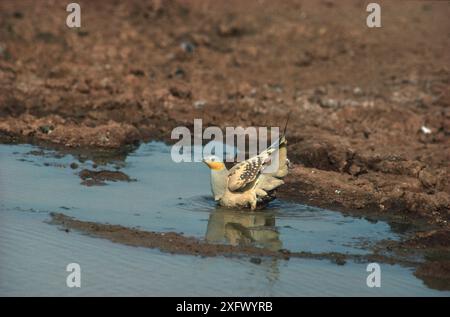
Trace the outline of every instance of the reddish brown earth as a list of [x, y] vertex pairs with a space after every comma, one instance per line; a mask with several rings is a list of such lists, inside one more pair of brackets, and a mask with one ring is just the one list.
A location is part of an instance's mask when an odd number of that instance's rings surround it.
[[[291, 110], [288, 134], [290, 157], [294, 166], [281, 195], [313, 204], [347, 209], [418, 216], [448, 228], [450, 204], [449, 165], [450, 87], [450, 6], [448, 2], [398, 1], [382, 2], [382, 28], [370, 29], [365, 25], [367, 1], [127, 1], [79, 1], [82, 9], [82, 29], [68, 29], [65, 24], [65, 1], [20, 1], [6, 0], [0, 2], [0, 135], [3, 142], [44, 142], [68, 148], [116, 149], [145, 140], [155, 139], [168, 141], [174, 126], [192, 126], [194, 118], [202, 118], [205, 126], [279, 126]], [[423, 133], [421, 126], [429, 128], [431, 133]]]

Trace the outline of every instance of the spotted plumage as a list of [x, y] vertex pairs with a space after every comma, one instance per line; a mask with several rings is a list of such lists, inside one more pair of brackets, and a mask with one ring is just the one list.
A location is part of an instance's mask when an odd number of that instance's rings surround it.
[[246, 187], [250, 185], [257, 179], [261, 172], [270, 160], [270, 156], [275, 150], [271, 148], [268, 148], [260, 154], [237, 164], [230, 170], [228, 178], [228, 189], [233, 192], [234, 191], [241, 191], [246, 189]]

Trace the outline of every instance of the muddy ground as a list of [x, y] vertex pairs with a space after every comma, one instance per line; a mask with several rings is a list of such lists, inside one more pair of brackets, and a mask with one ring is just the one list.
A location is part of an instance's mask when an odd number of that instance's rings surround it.
[[79, 1], [82, 9], [82, 28], [70, 30], [65, 24], [67, 14], [64, 1], [0, 1], [0, 133], [2, 142], [19, 142], [44, 143], [64, 148], [123, 150], [144, 140], [170, 140], [170, 131], [178, 125], [192, 127], [194, 118], [202, 118], [204, 126], [277, 126], [283, 123], [287, 113], [292, 112], [288, 133], [290, 159], [294, 166], [280, 196], [316, 205], [380, 214], [391, 213], [423, 218], [448, 230], [450, 213], [449, 157], [450, 97], [450, 6], [448, 2], [399, 1], [382, 2], [382, 28], [370, 29], [365, 25], [367, 1], [125, 1]]

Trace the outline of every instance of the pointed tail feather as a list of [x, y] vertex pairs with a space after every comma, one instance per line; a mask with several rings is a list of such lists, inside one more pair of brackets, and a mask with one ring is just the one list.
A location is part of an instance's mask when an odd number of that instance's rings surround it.
[[283, 132], [279, 138], [272, 144], [266, 149], [271, 153], [274, 151], [270, 149], [276, 149], [283, 145], [287, 143], [286, 138], [286, 133], [291, 111], [287, 115]]

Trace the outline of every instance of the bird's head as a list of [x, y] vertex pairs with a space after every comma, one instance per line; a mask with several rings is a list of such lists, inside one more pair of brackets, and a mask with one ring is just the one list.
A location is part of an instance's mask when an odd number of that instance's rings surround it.
[[215, 170], [216, 171], [221, 170], [225, 168], [225, 165], [219, 157], [214, 155], [212, 155], [204, 158], [203, 161], [211, 170]]

